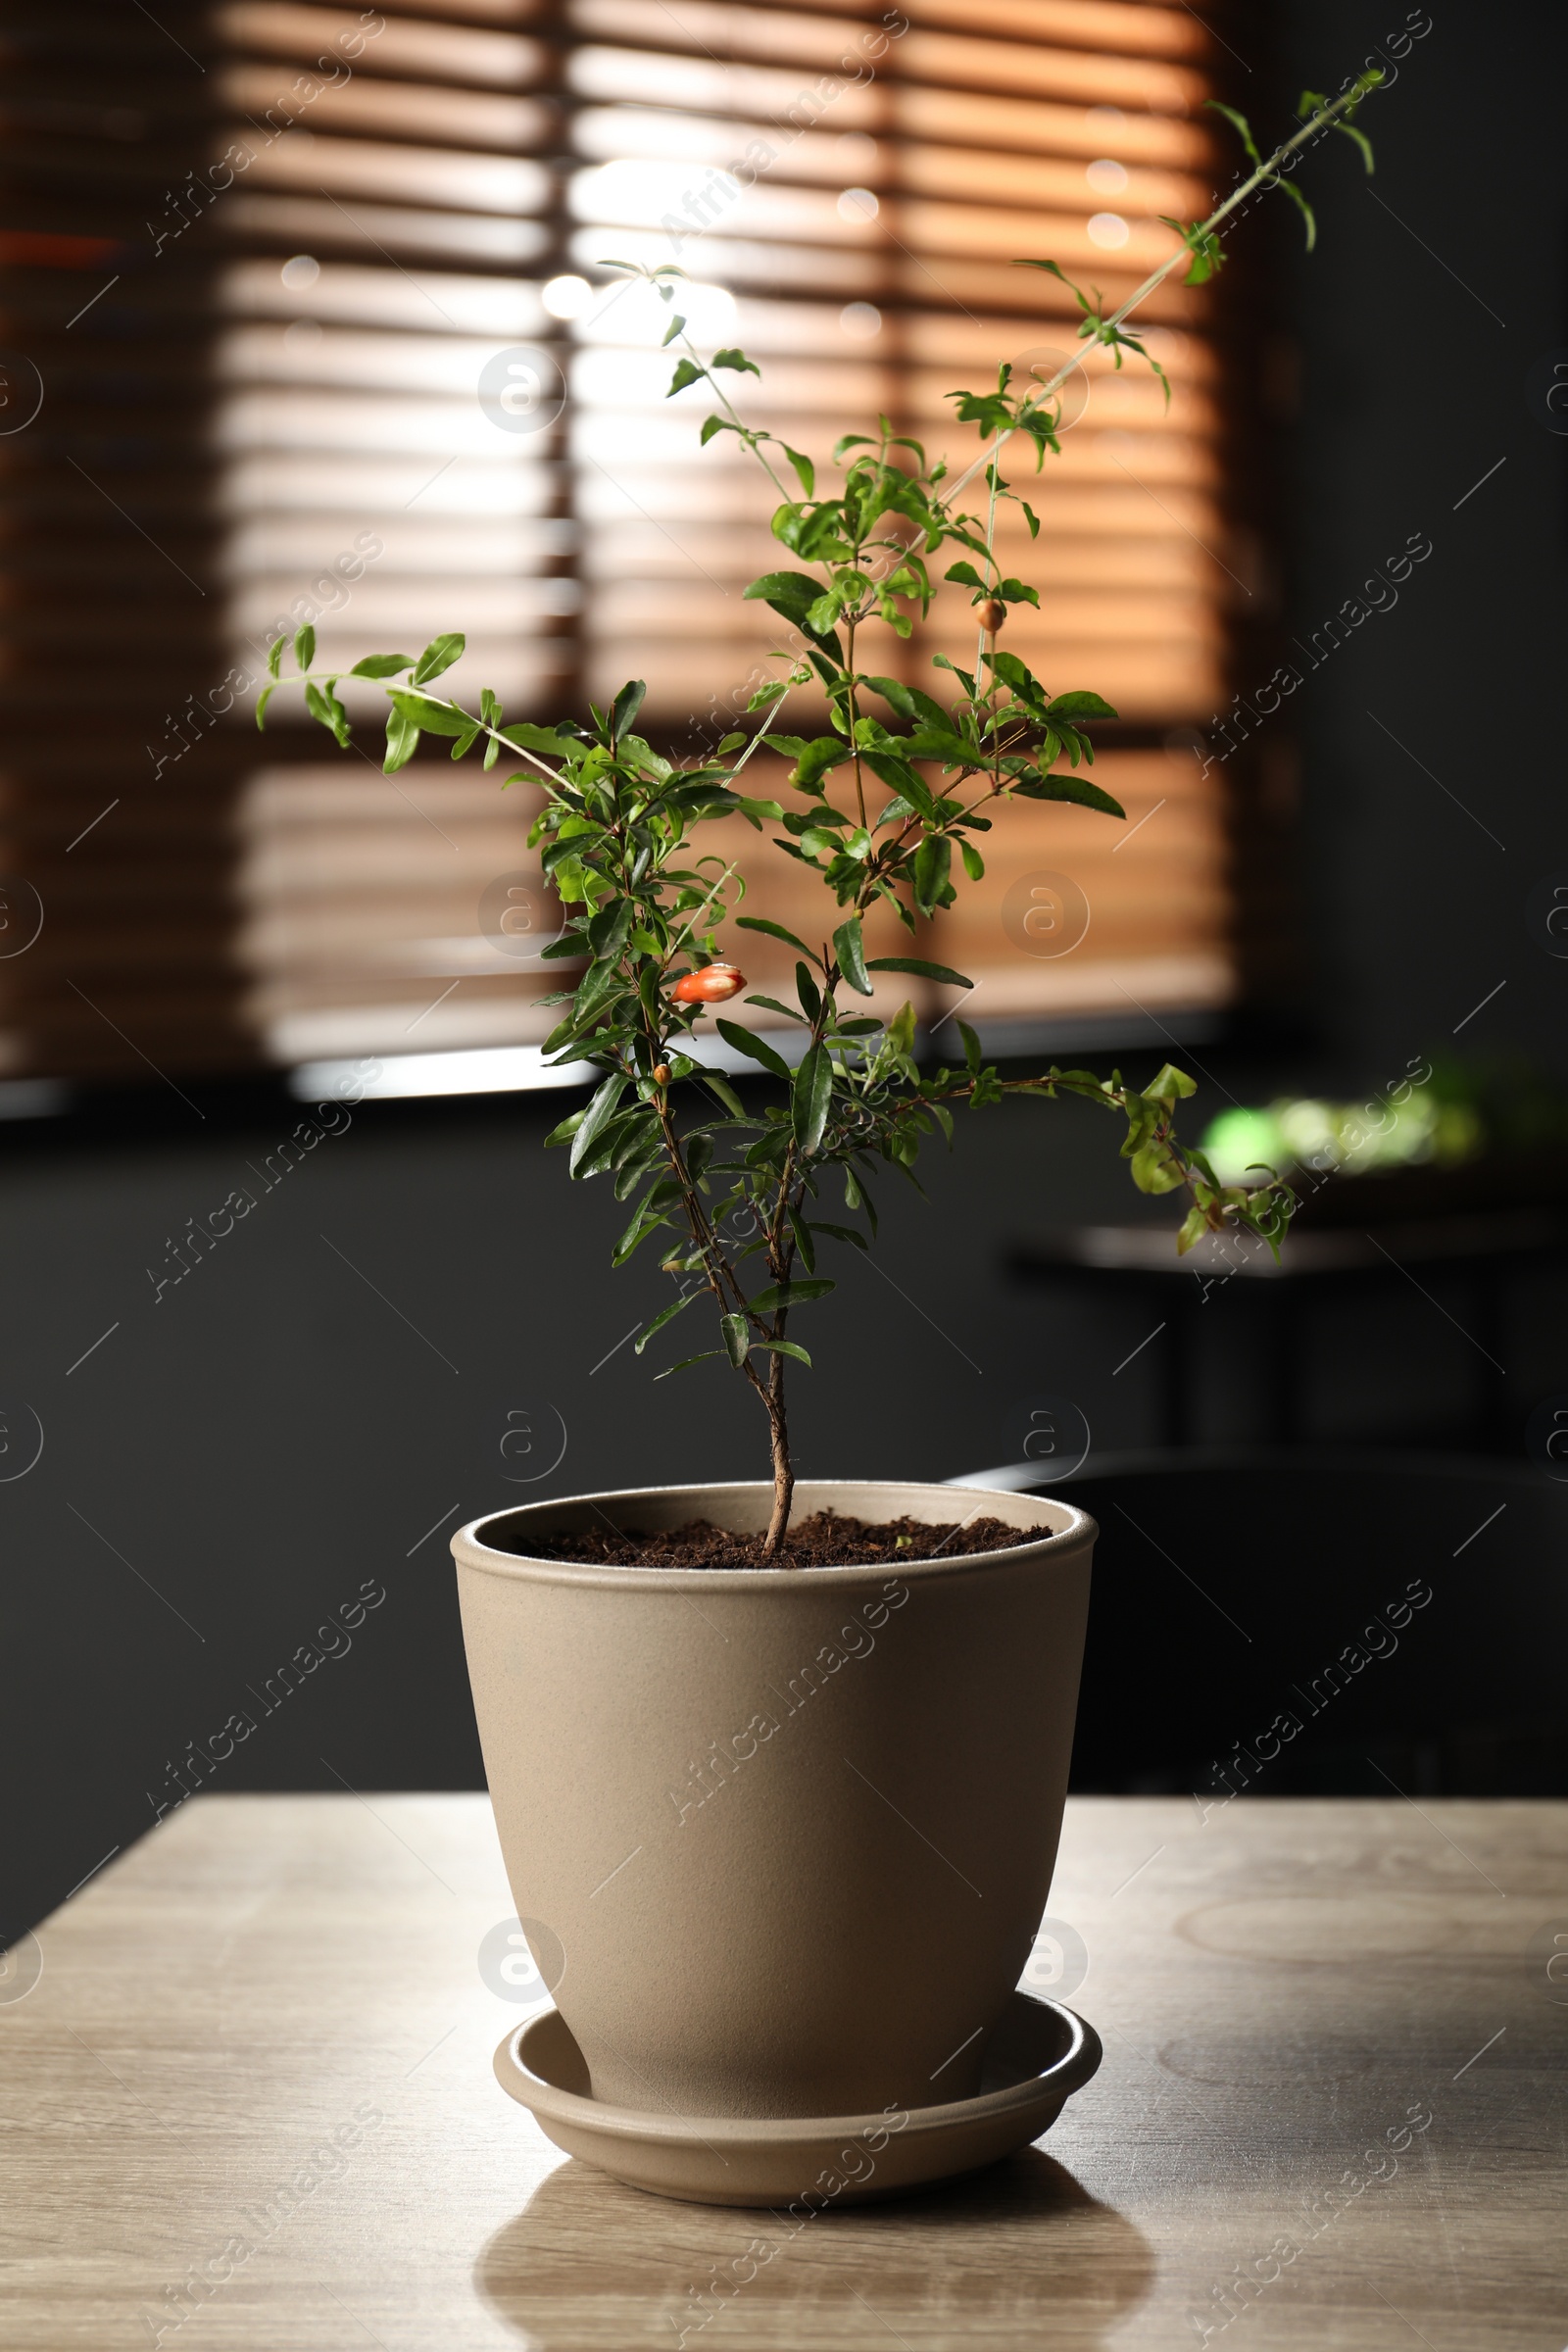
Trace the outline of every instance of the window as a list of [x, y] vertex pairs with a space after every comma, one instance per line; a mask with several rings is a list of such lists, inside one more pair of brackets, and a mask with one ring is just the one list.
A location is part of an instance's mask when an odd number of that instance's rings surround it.
[[[0, 443], [12, 513], [3, 851], [19, 907], [43, 906], [38, 943], [0, 962], [8, 1070], [133, 1075], [536, 1046], [550, 1024], [536, 951], [555, 923], [526, 843], [529, 792], [425, 758], [387, 780], [373, 755], [338, 757], [279, 700], [260, 740], [247, 713], [270, 636], [310, 617], [333, 662], [458, 627], [513, 715], [557, 713], [644, 675], [650, 723], [690, 747], [727, 725], [783, 631], [742, 589], [769, 561], [770, 487], [726, 438], [699, 450], [704, 386], [669, 400], [659, 305], [600, 267], [606, 255], [682, 265], [695, 336], [745, 345], [765, 375], [734, 380], [748, 414], [824, 461], [839, 429], [874, 412], [966, 459], [980, 447], [945, 396], [1009, 361], [1047, 368], [1074, 346], [1071, 297], [1018, 259], [1052, 257], [1115, 299], [1171, 247], [1158, 216], [1200, 212], [1219, 170], [1200, 104], [1214, 84], [1211, 38], [1188, 9], [1134, 0], [919, 0], [887, 9], [630, 0], [436, 0], [368, 9], [235, 0], [224, 6], [101, 15], [102, 43], [38, 27], [15, 55], [4, 135], [13, 234], [0, 244], [8, 367], [41, 371], [44, 411]], [[973, 1017], [996, 1045], [1223, 1006], [1238, 991], [1237, 817], [1196, 754], [1197, 729], [1225, 698], [1245, 582], [1220, 486], [1237, 378], [1224, 287], [1165, 287], [1144, 315], [1173, 398], [1146, 370], [1089, 366], [1061, 456], [1031, 481], [1040, 540], [1010, 525], [1003, 559], [1042, 589], [1005, 637], [1054, 687], [1093, 686], [1118, 706], [1095, 773], [1128, 808], [1128, 825], [1038, 804], [1005, 808], [987, 844], [988, 872], [926, 948], [976, 977]], [[821, 927], [812, 885], [745, 832], [758, 910]], [[972, 657], [956, 599], [882, 665], [923, 682], [933, 652]], [[780, 977], [748, 940], [747, 968], [763, 987]], [[953, 992], [928, 990], [922, 1016], [940, 1023]]]

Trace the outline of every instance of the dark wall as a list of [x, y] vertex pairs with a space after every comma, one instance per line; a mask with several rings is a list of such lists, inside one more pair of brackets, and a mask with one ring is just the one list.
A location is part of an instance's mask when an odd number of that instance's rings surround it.
[[[1439, 1042], [1484, 1054], [1522, 1050], [1568, 1072], [1568, 964], [1545, 954], [1527, 928], [1532, 892], [1568, 866], [1562, 694], [1568, 605], [1568, 389], [1554, 413], [1544, 406], [1553, 361], [1568, 363], [1568, 148], [1562, 134], [1562, 94], [1568, 83], [1568, 14], [1548, 0], [1450, 9], [1433, 0], [1430, 24], [1359, 118], [1376, 144], [1377, 173], [1367, 179], [1348, 140], [1308, 169], [1321, 230], [1316, 251], [1293, 263], [1291, 301], [1299, 359], [1297, 418], [1285, 441], [1292, 481], [1291, 633], [1305, 641], [1414, 533], [1432, 542], [1391, 610], [1373, 613], [1311, 671], [1295, 703], [1303, 737], [1307, 893], [1316, 1012], [1337, 1054], [1378, 1078]], [[1290, 88], [1335, 89], [1408, 15], [1400, 0], [1315, 0], [1283, 12]]]
[[[267, 1159], [302, 1113], [278, 1101], [239, 1121], [181, 1109], [155, 1135], [14, 1136], [0, 1182], [0, 1393], [9, 1412], [0, 1482], [4, 1706], [10, 1771], [0, 1935], [38, 1917], [178, 1793], [169, 1770], [244, 1716], [256, 1727], [203, 1778], [221, 1788], [474, 1786], [479, 1774], [445, 1538], [459, 1520], [521, 1495], [764, 1472], [759, 1418], [715, 1366], [658, 1385], [623, 1338], [665, 1291], [652, 1256], [613, 1280], [606, 1264], [614, 1206], [536, 1149], [561, 1102], [526, 1096], [497, 1105], [366, 1106], [268, 1191]], [[1392, 611], [1366, 618], [1294, 698], [1302, 733], [1303, 863], [1319, 1057], [1207, 1061], [1200, 1114], [1308, 1076], [1340, 1085], [1396, 1073], [1505, 981], [1456, 1042], [1527, 1048], [1563, 1065], [1567, 971], [1527, 935], [1529, 893], [1567, 859], [1555, 705], [1563, 637], [1564, 446], [1527, 402], [1529, 370], [1568, 339], [1562, 309], [1566, 22], [1521, 2], [1440, 17], [1365, 118], [1379, 144], [1375, 201], [1348, 145], [1314, 172], [1322, 237], [1311, 260], [1287, 264], [1302, 402], [1281, 444], [1293, 490], [1292, 627], [1306, 637], [1414, 532], [1433, 543]], [[1011, 1242], [1064, 1218], [1122, 1216], [1133, 1203], [1109, 1120], [1067, 1105], [1012, 1107], [960, 1123], [958, 1153], [930, 1165], [931, 1209], [889, 1180], [877, 1265], [850, 1264], [814, 1323], [823, 1369], [798, 1381], [795, 1425], [804, 1472], [945, 1476], [1012, 1456], [1031, 1400], [1054, 1394], [1079, 1405], [1101, 1449], [1145, 1445], [1156, 1434], [1157, 1375], [1143, 1305], [1020, 1285], [1005, 1269]], [[1468, 1375], [1443, 1285], [1310, 1337], [1312, 1433], [1337, 1440], [1445, 1431]], [[1403, 13], [1332, 4], [1281, 16], [1291, 82], [1333, 87]], [[1560, 1379], [1560, 1301], [1538, 1284], [1516, 1294], [1504, 1330], [1519, 1417]], [[167, 1245], [247, 1184], [257, 1207], [177, 1284]], [[1247, 1373], [1212, 1365], [1208, 1434], [1249, 1435]], [[299, 1650], [321, 1656], [287, 1697], [274, 1678]]]
[[[324, 1121], [298, 1104], [211, 1136], [173, 1104], [190, 1133], [62, 1150], [33, 1133], [0, 1176], [7, 1481], [0, 1483], [4, 1710], [12, 1771], [2, 1929], [11, 1933], [66, 1893], [111, 1845], [139, 1834], [185, 1784], [228, 1788], [471, 1786], [480, 1780], [446, 1542], [460, 1519], [536, 1494], [767, 1473], [766, 1423], [723, 1368], [708, 1365], [664, 1383], [651, 1374], [685, 1351], [673, 1330], [641, 1361], [622, 1341], [670, 1295], [652, 1252], [612, 1278], [608, 1249], [623, 1218], [602, 1186], [571, 1186], [563, 1155], [539, 1151], [560, 1099], [520, 1097], [493, 1107], [335, 1106]], [[1137, 1309], [1053, 1311], [1005, 1281], [1003, 1245], [1042, 1211], [1086, 1215], [1124, 1191], [1112, 1122], [1068, 1105], [1014, 1107], [972, 1120], [958, 1154], [930, 1168], [934, 1209], [889, 1192], [878, 1268], [851, 1263], [817, 1316], [823, 1370], [797, 1383], [795, 1433], [802, 1473], [946, 1476], [1018, 1451], [1008, 1422], [1040, 1391], [1079, 1396], [1103, 1440], [1142, 1437], [1152, 1401], [1144, 1363], [1110, 1374], [1142, 1334]], [[257, 1203], [203, 1256], [180, 1239], [239, 1189]], [[238, 1713], [255, 1725], [212, 1772], [188, 1764]], [[322, 1137], [285, 1176], [278, 1145], [302, 1119]], [[287, 1695], [268, 1681], [302, 1648], [325, 1655]]]

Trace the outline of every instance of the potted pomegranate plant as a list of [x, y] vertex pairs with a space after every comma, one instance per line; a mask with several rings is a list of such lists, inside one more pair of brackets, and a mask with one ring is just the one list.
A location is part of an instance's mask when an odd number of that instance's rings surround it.
[[[680, 1287], [636, 1344], [701, 1335], [659, 1378], [716, 1363], [753, 1392], [770, 1447], [766, 1479], [545, 1500], [479, 1519], [454, 1538], [467, 1658], [498, 1825], [522, 1927], [556, 2007], [504, 2044], [497, 2070], [557, 2139], [646, 2186], [725, 2202], [862, 2196], [967, 2167], [1034, 2135], [1096, 2061], [1093, 2034], [1069, 2013], [1013, 1991], [1048, 1896], [1064, 1800], [1095, 1526], [1068, 1502], [990, 1494], [962, 1520], [951, 1487], [795, 1479], [786, 1403], [836, 1251], [873, 1246], [878, 1172], [909, 1167], [959, 1107], [1072, 1094], [1118, 1115], [1135, 1185], [1187, 1200], [1178, 1250], [1207, 1230], [1244, 1227], [1278, 1245], [1292, 1200], [1271, 1172], [1229, 1185], [1175, 1131], [1192, 1079], [1166, 1065], [1145, 1087], [1072, 1068], [1004, 1079], [962, 1023], [963, 1066], [923, 1065], [910, 1004], [888, 1018], [868, 1009], [879, 973], [970, 984], [940, 962], [867, 953], [864, 918], [886, 906], [912, 932], [981, 872], [988, 808], [1016, 797], [1123, 813], [1091, 777], [1094, 722], [1116, 715], [1093, 690], [1050, 688], [1000, 642], [1009, 609], [1036, 591], [1000, 571], [993, 550], [1008, 442], [1040, 464], [1058, 447], [1060, 374], [955, 396], [982, 450], [958, 472], [882, 423], [837, 442], [834, 477], [747, 421], [719, 381], [760, 372], [738, 348], [699, 356], [679, 316], [679, 269], [641, 270], [668, 306], [674, 390], [705, 383], [715, 401], [701, 439], [733, 433], [773, 480], [784, 564], [748, 588], [789, 625], [779, 670], [710, 759], [672, 760], [638, 729], [643, 684], [552, 726], [509, 720], [491, 690], [460, 700], [442, 684], [465, 639], [362, 660], [350, 675], [387, 681], [387, 771], [432, 735], [541, 789], [532, 837], [567, 916], [550, 956], [578, 965], [546, 1053], [599, 1069], [595, 1091], [547, 1139], [623, 1204], [614, 1264], [656, 1248]], [[1116, 312], [1076, 288], [1082, 347], [1147, 357], [1125, 320], [1174, 268], [1200, 283], [1218, 268], [1225, 220], [1286, 173], [1326, 129], [1346, 126], [1374, 74], [1325, 102], [1265, 161], [1236, 116], [1254, 169]], [[819, 937], [742, 911], [743, 878], [698, 846], [704, 821], [736, 811], [822, 880]], [[879, 673], [875, 632], [906, 636], [944, 579], [975, 609], [974, 668], [948, 663], [942, 697]], [[746, 934], [781, 939], [797, 956], [793, 1003], [745, 993]], [[352, 721], [305, 628], [293, 644], [309, 710], [346, 745]], [[704, 1057], [707, 1021], [775, 1088], [748, 1101]], [[792, 807], [749, 794], [746, 770], [764, 744], [791, 759]], [[793, 1057], [722, 1009], [740, 997], [797, 1034]], [[787, 735], [775, 722], [792, 695], [816, 731]]]

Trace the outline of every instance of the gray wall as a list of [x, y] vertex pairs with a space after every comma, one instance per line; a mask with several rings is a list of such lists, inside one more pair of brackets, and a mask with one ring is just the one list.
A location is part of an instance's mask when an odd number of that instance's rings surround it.
[[[1291, 630], [1305, 638], [1414, 532], [1433, 543], [1392, 610], [1366, 619], [1297, 696], [1303, 733], [1308, 884], [1318, 1014], [1338, 1054], [1378, 1077], [1445, 1038], [1502, 981], [1507, 984], [1454, 1041], [1480, 1054], [1526, 1050], [1568, 1074], [1568, 963], [1553, 960], [1527, 936], [1527, 901], [1542, 879], [1568, 868], [1562, 696], [1568, 610], [1568, 439], [1547, 429], [1526, 390], [1534, 371], [1568, 357], [1568, 145], [1563, 135], [1568, 12], [1540, 0], [1451, 9], [1434, 0], [1431, 24], [1360, 118], [1376, 145], [1377, 173], [1367, 180], [1348, 141], [1310, 171], [1321, 227], [1317, 252], [1293, 264], [1291, 306], [1300, 355], [1298, 417], [1286, 438], [1293, 489]], [[1290, 85], [1334, 89], [1407, 15], [1394, 0], [1317, 0], [1285, 12]]]

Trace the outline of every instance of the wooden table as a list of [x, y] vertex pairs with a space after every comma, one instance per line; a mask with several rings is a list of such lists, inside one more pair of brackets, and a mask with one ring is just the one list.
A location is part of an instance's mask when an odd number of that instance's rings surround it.
[[[513, 1911], [483, 1797], [197, 1797], [102, 1875], [39, 1932], [44, 1971], [30, 1991], [0, 2006], [0, 2344], [25, 2352], [144, 2345], [313, 2352], [673, 2347], [864, 2348], [1197, 2346], [1400, 2352], [1559, 2352], [1568, 2338], [1568, 1984], [1550, 1984], [1542, 1931], [1568, 1936], [1568, 1804], [1238, 1799], [1205, 1819], [1181, 1799], [1074, 1800], [1051, 1911], [1084, 1938], [1090, 1969], [1074, 1999], [1105, 2038], [1104, 2068], [1042, 2143], [982, 2177], [898, 2205], [819, 2216], [703, 2328], [703, 2289], [754, 2241], [781, 2238], [774, 2217], [674, 2205], [638, 2194], [560, 2156], [491, 2079], [491, 2049], [522, 2011], [480, 1979], [477, 1947]], [[24, 1946], [0, 1992], [24, 1982]]]

